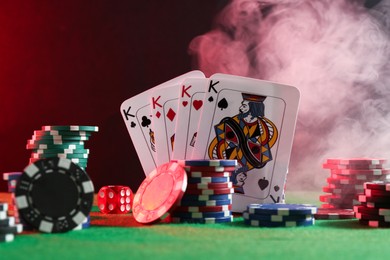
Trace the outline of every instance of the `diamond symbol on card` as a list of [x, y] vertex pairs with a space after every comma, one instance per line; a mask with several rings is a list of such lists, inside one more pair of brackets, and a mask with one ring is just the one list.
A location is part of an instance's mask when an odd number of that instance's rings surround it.
[[161, 114], [159, 111], [155, 114], [158, 119], [161, 115]]
[[168, 120], [169, 118], [172, 122], [173, 121], [176, 115], [176, 113], [170, 108], [167, 114]]

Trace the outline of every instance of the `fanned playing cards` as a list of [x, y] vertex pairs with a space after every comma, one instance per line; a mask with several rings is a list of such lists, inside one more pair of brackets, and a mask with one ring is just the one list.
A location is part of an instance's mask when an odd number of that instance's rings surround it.
[[296, 122], [300, 93], [296, 87], [255, 79], [223, 74], [216, 74], [207, 79], [201, 71], [193, 71], [166, 82], [128, 99], [122, 103], [120, 110], [146, 176], [158, 166], [173, 159], [234, 159], [238, 161], [238, 166], [231, 177], [234, 187], [232, 212], [242, 212], [249, 203], [271, 203], [284, 202], [284, 188], [286, 180]]

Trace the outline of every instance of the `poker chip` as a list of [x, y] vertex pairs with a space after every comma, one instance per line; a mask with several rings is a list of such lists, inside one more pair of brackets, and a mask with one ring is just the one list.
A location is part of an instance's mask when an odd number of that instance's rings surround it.
[[173, 222], [171, 223], [190, 223], [209, 224], [224, 223], [233, 222], [233, 216], [226, 216], [228, 217], [210, 218], [192, 218], [176, 217], [172, 217], [171, 221]]
[[[234, 166], [229, 166], [225, 167], [221, 166], [184, 166], [184, 168], [186, 172], [191, 174], [194, 173], [201, 174], [203, 175], [199, 177], [206, 177], [210, 175], [211, 174], [221, 172], [219, 173], [226, 172], [232, 172], [236, 170], [236, 167]], [[217, 177], [218, 176], [213, 175], [213, 176]], [[196, 177], [198, 176], [193, 176]]]
[[[352, 189], [350, 189], [336, 188], [328, 186], [324, 186], [322, 189], [323, 191], [327, 193], [340, 194], [356, 194], [356, 190]], [[364, 190], [362, 189], [361, 189], [362, 191]]]
[[355, 218], [355, 214], [353, 210], [351, 209], [345, 209], [327, 208], [318, 208], [318, 209], [317, 213], [313, 214], [315, 219], [328, 220], [349, 219], [351, 219]]
[[[188, 177], [190, 177], [194, 179], [194, 181], [197, 180], [201, 181], [203, 180], [207, 182], [226, 182], [223, 180], [231, 178], [232, 173], [230, 172], [203, 172], [196, 171], [192, 172], [187, 172]], [[207, 180], [210, 179], [211, 179], [211, 181]], [[215, 180], [215, 181], [212, 180], [216, 179]], [[220, 180], [222, 181], [217, 181]]]
[[187, 176], [183, 168], [178, 164], [174, 162], [169, 162], [158, 167], [149, 174], [141, 184], [134, 197], [133, 206], [133, 210], [132, 208], [133, 215], [137, 222], [146, 224], [147, 223], [151, 223], [158, 220], [172, 208], [176, 204], [179, 202], [185, 191], [187, 186]]
[[371, 208], [364, 205], [360, 205], [358, 206], [354, 206], [354, 212], [359, 213], [367, 214], [372, 215], [386, 216], [390, 216], [390, 208], [377, 208], [373, 207]]
[[385, 222], [389, 222], [390, 224], [390, 216], [386, 215], [383, 216], [375, 214], [357, 213], [356, 214], [356, 218], [364, 220], [371, 220]]
[[206, 200], [202, 201], [190, 200], [181, 200], [179, 203], [178, 201], [178, 206], [196, 207], [199, 206], [228, 206], [232, 204], [232, 200], [230, 199], [226, 200]]
[[358, 175], [353, 177], [358, 178], [365, 178], [362, 176], [366, 175], [366, 179], [376, 175], [383, 175], [390, 174], [390, 169], [386, 168], [387, 169], [380, 168], [366, 169], [360, 168], [362, 169], [331, 169], [331, 173], [340, 175], [349, 176], [354, 175]]
[[38, 140], [31, 139], [27, 140], [27, 146], [44, 144], [55, 145], [62, 145], [66, 144], [75, 145], [84, 145], [84, 141], [74, 140], [50, 140], [42, 139]]
[[205, 183], [203, 184], [212, 183], [226, 183], [230, 182], [230, 177], [203, 177], [197, 178], [199, 177], [194, 177], [188, 176], [188, 177], [189, 184]]
[[225, 182], [223, 183], [202, 183], [188, 184], [187, 189], [191, 190], [192, 189], [198, 189], [202, 190], [209, 189], [226, 189], [234, 187], [232, 182]]
[[199, 195], [211, 195], [228, 194], [232, 194], [234, 193], [234, 189], [232, 188], [222, 188], [220, 189], [188, 189], [186, 190], [186, 194]]
[[83, 144], [76, 144], [70, 143], [62, 144], [49, 144], [45, 143], [37, 144], [28, 144], [26, 145], [26, 149], [37, 149], [41, 150], [60, 149], [71, 149], [73, 150], [84, 149], [84, 142], [81, 143]]
[[247, 211], [244, 211], [242, 215], [244, 219], [253, 220], [267, 221], [274, 222], [278, 222], [295, 221], [306, 220], [310, 220], [314, 217], [313, 216], [312, 214], [306, 214], [308, 215], [303, 214], [291, 215], [282, 215], [262, 214], [251, 214]]
[[175, 211], [172, 213], [172, 217], [187, 218], [197, 219], [202, 218], [200, 219], [211, 218], [215, 218], [228, 217], [232, 215], [230, 210], [225, 210], [227, 211], [208, 212], [183, 212]]
[[313, 218], [309, 220], [288, 221], [279, 222], [275, 222], [259, 220], [248, 219], [244, 219], [244, 223], [247, 225], [257, 227], [268, 227], [272, 228], [279, 227], [296, 227], [313, 226], [315, 223], [315, 219]]
[[325, 169], [340, 170], [351, 170], [370, 169], [382, 169], [383, 167], [383, 165], [379, 165], [371, 164], [370, 165], [358, 164], [349, 165], [345, 164], [346, 165], [340, 164], [329, 164], [325, 163], [321, 166]]
[[302, 204], [290, 204], [276, 203], [274, 204], [248, 204], [247, 209], [248, 213], [253, 214], [259, 214], [280, 215], [284, 216], [291, 215], [306, 215], [313, 214], [317, 212], [317, 207], [313, 206], [314, 205]]
[[360, 204], [369, 208], [390, 208], [390, 202], [363, 202]]
[[98, 132], [99, 130], [100, 129], [96, 126], [87, 126], [69, 125], [62, 125], [64, 126], [58, 125], [54, 125], [56, 126], [42, 126], [42, 130], [45, 131], [57, 130], [62, 131], [83, 131], [94, 132]]
[[31, 153], [31, 158], [38, 159], [54, 157], [65, 158], [71, 159], [74, 158], [84, 159], [88, 159], [88, 154], [81, 154], [83, 153], [78, 154], [74, 154], [56, 153], [47, 153], [43, 154], [35, 153]]
[[386, 163], [387, 161], [387, 159], [383, 158], [328, 158], [326, 161], [327, 164], [332, 164], [351, 165], [381, 165]]
[[369, 189], [366, 188], [364, 191], [364, 195], [370, 197], [380, 196], [381, 197], [388, 197], [388, 198], [390, 202], [390, 191], [381, 190]]
[[3, 219], [0, 219], [0, 226], [11, 226], [15, 225], [15, 218], [13, 217], [7, 217]]
[[230, 211], [232, 207], [232, 206], [229, 202], [227, 205], [215, 206], [179, 206], [175, 208], [175, 212], [211, 212], [226, 211]]
[[237, 160], [177, 160], [176, 162], [181, 165], [184, 166], [207, 167], [236, 167], [237, 165]]
[[386, 191], [390, 191], [390, 181], [375, 181], [373, 182], [366, 182], [364, 185], [364, 186], [366, 189], [377, 190]]
[[359, 202], [365, 202], [382, 203], [389, 203], [390, 205], [390, 197], [376, 196], [358, 195], [358, 198]]
[[373, 220], [368, 220], [360, 219], [358, 220], [360, 224], [365, 225], [370, 227], [381, 228], [381, 227], [385, 228], [389, 228], [390, 226], [390, 222], [386, 222]]
[[60, 158], [49, 158], [39, 160], [25, 168], [16, 187], [15, 194], [16, 205], [21, 218], [27, 222], [28, 224], [42, 232], [49, 233], [57, 233], [70, 231], [84, 221], [87, 217], [92, 207], [94, 192], [93, 184], [86, 172], [77, 165], [68, 159]]
[[89, 154], [91, 150], [87, 149], [31, 149], [32, 151], [32, 153], [41, 154]]
[[74, 141], [85, 141], [89, 140], [89, 136], [77, 136], [73, 135], [69, 136], [55, 135], [46, 135], [36, 136], [34, 134], [30, 140], [33, 141], [38, 141], [43, 140], [43, 141], [47, 140], [52, 141]]
[[0, 234], [0, 242], [10, 242], [14, 241], [14, 236], [15, 238], [14, 234]]
[[5, 211], [9, 210], [8, 209], [8, 203], [0, 202], [0, 212]]
[[367, 181], [365, 180], [361, 180], [350, 178], [343, 178], [333, 177], [331, 178], [327, 178], [326, 181], [328, 184], [341, 185], [362, 185]]
[[211, 195], [194, 195], [185, 193], [183, 197], [182, 196], [182, 201], [188, 200], [189, 201], [201, 201], [218, 200], [232, 200], [232, 194]]
[[55, 130], [50, 130], [46, 131], [42, 130], [38, 130], [34, 131], [34, 136], [63, 136], [61, 135], [68, 136], [91, 136], [91, 132], [89, 131], [69, 131], [61, 130], [63, 131]]
[[0, 234], [10, 234], [10, 233], [14, 234], [21, 233], [23, 230], [23, 226], [20, 224], [14, 224], [16, 225], [4, 226], [0, 226]]

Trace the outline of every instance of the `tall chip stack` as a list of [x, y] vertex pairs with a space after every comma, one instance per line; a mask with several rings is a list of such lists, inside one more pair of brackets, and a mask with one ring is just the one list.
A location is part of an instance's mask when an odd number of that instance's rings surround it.
[[[40, 130], [36, 130], [32, 136], [32, 138], [27, 141], [26, 149], [31, 150], [31, 155], [28, 163], [33, 163], [42, 159], [53, 158], [66, 158], [80, 166], [80, 167], [86, 171], [90, 150], [85, 148], [85, 142], [88, 141], [93, 133], [99, 130], [97, 126], [64, 125], [50, 125], [46, 126], [42, 126]], [[83, 223], [76, 227], [75, 230], [84, 229], [90, 226], [90, 217], [88, 216]]]
[[89, 155], [89, 149], [84, 148], [85, 141], [88, 141], [93, 132], [98, 132], [98, 126], [87, 126], [66, 125], [62, 126], [42, 126], [41, 130], [35, 130], [32, 138], [27, 141], [26, 148], [32, 151], [29, 163], [32, 163], [40, 159], [57, 157], [62, 158], [66, 158], [79, 165], [81, 168], [86, 169]]
[[[364, 183], [374, 181], [387, 179], [390, 175], [390, 169], [385, 166], [387, 159], [365, 158], [330, 158], [322, 165], [324, 169], [330, 169], [330, 177], [326, 179], [327, 185], [322, 189], [326, 194], [320, 195], [319, 199], [322, 203], [321, 208], [334, 209], [336, 214], [337, 209], [352, 209], [355, 205], [359, 205], [360, 203], [358, 199], [359, 194], [364, 194]], [[351, 212], [349, 212], [348, 216], [351, 216]]]
[[172, 222], [177, 223], [185, 222], [190, 223], [214, 223], [233, 222], [233, 217], [231, 212], [232, 204], [232, 194], [235, 193], [229, 178], [237, 165], [237, 160], [178, 160], [177, 162], [185, 169], [188, 179], [188, 184], [184, 194], [177, 206], [171, 213]]

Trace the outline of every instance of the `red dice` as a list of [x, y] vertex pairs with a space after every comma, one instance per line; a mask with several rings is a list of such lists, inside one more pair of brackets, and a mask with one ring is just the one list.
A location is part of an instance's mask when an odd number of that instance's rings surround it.
[[121, 214], [128, 213], [131, 209], [134, 195], [130, 188], [126, 186], [116, 186], [110, 185], [112, 186], [105, 186], [100, 189], [98, 195], [98, 205], [99, 209], [102, 213], [109, 214]]

